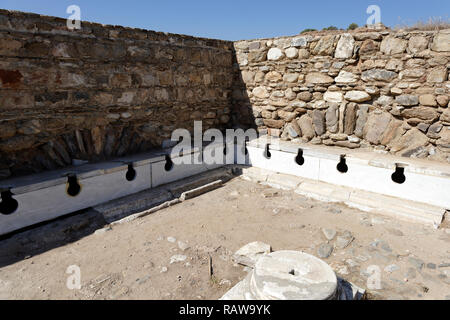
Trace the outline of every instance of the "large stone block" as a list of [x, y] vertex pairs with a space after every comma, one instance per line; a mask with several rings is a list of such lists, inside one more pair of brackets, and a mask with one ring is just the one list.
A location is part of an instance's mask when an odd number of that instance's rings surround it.
[[306, 80], [305, 78], [306, 83], [317, 84], [332, 84], [334, 81], [335, 80], [326, 74], [318, 72], [314, 72], [306, 75]]
[[370, 114], [364, 127], [363, 134], [364, 139], [373, 144], [376, 145], [380, 143], [382, 136], [388, 127], [389, 123], [392, 121], [393, 117], [392, 115], [386, 112], [379, 113], [370, 113]]
[[388, 37], [384, 38], [381, 44], [380, 48], [381, 52], [390, 55], [395, 54], [399, 54], [403, 53], [406, 49], [408, 42], [405, 40], [393, 37], [394, 36], [386, 36]]
[[335, 58], [347, 59], [352, 57], [353, 55], [353, 48], [354, 50], [355, 41], [352, 35], [348, 33], [346, 33], [341, 35], [339, 41], [338, 41], [335, 53]]
[[442, 52], [446, 52], [450, 51], [450, 29], [446, 29], [441, 31], [436, 35], [435, 36], [432, 43], [431, 48], [434, 51]]

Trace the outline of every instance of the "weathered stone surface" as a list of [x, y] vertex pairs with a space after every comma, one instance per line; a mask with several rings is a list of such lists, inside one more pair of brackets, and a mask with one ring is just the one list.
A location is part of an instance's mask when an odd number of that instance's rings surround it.
[[307, 46], [308, 40], [306, 37], [296, 37], [298, 38], [293, 38], [291, 41], [291, 46], [296, 47], [303, 47], [303, 48]]
[[340, 103], [343, 101], [343, 96], [342, 92], [338, 92], [326, 91], [323, 97], [325, 101], [329, 102]]
[[298, 81], [299, 75], [298, 73], [287, 73], [283, 75], [283, 81], [290, 83], [294, 83]]
[[268, 98], [270, 96], [266, 88], [264, 87], [257, 87], [253, 89], [252, 94], [256, 97], [262, 99]]
[[376, 104], [378, 104], [382, 106], [390, 105], [394, 100], [394, 98], [390, 96], [382, 95], [376, 100]]
[[299, 49], [298, 54], [299, 59], [308, 59], [310, 56], [310, 54], [308, 50], [306, 49]]
[[341, 35], [336, 47], [335, 56], [335, 58], [346, 59], [351, 58], [353, 55], [353, 51], [355, 43], [355, 41], [352, 35], [348, 33], [345, 33]]
[[436, 35], [435, 35], [432, 43], [431, 48], [433, 51], [444, 52], [449, 52], [450, 50], [450, 31], [448, 28], [447, 30], [443, 30]]
[[317, 55], [332, 55], [334, 51], [334, 45], [336, 37], [337, 36], [328, 35], [327, 36], [323, 36], [317, 43], [312, 51], [312, 54]]
[[315, 133], [319, 136], [325, 133], [325, 120], [324, 113], [318, 110], [314, 110], [312, 113], [312, 119], [314, 127]]
[[391, 36], [387, 36], [389, 37], [384, 38], [382, 42], [381, 41], [380, 50], [381, 52], [389, 55], [394, 54], [398, 54], [403, 53], [406, 49], [408, 42], [405, 40]]
[[421, 132], [417, 128], [413, 128], [395, 142], [391, 149], [392, 152], [398, 153], [403, 156], [407, 156], [411, 153], [415, 151], [420, 147], [422, 147], [428, 144], [428, 138]]
[[356, 102], [362, 102], [371, 100], [371, 97], [367, 92], [363, 91], [358, 91], [354, 90], [356, 91], [350, 91], [345, 94], [344, 98], [349, 101]]
[[298, 55], [298, 49], [292, 47], [287, 49], [286, 48], [285, 53], [287, 58], [292, 59], [296, 58]]
[[0, 141], [0, 151], [7, 152], [12, 152], [31, 148], [36, 142], [35, 138], [31, 136], [15, 136], [11, 138], [3, 141]]
[[362, 80], [367, 82], [372, 81], [386, 81], [384, 82], [390, 81], [394, 79], [398, 76], [395, 72], [382, 69], [371, 69], [373, 70], [368, 70], [363, 72], [361, 76]]
[[421, 105], [428, 106], [437, 106], [437, 102], [435, 96], [432, 94], [424, 94], [426, 95], [421, 95], [419, 98], [419, 102]]
[[360, 105], [359, 109], [357, 112], [357, 119], [354, 132], [357, 137], [362, 138], [363, 136], [363, 130], [368, 118], [369, 106], [370, 105]]
[[329, 257], [333, 251], [333, 246], [327, 243], [323, 243], [325, 244], [321, 244], [318, 248], [317, 253], [320, 258], [325, 259]]
[[389, 146], [397, 139], [402, 136], [405, 132], [403, 128], [403, 122], [399, 120], [393, 119], [389, 123], [381, 138], [380, 143], [380, 144], [384, 145]]
[[363, 135], [364, 139], [371, 143], [376, 145], [380, 143], [383, 134], [388, 127], [389, 123], [393, 120], [393, 116], [386, 112], [381, 113], [371, 113], [368, 118], [365, 126], [363, 131]]
[[356, 83], [358, 80], [358, 76], [357, 76], [354, 74], [353, 73], [342, 70], [339, 74], [335, 79], [335, 82], [338, 83], [348, 84], [349, 83]]
[[270, 71], [272, 72], [268, 72], [265, 77], [265, 80], [271, 82], [278, 82], [282, 80], [282, 76], [279, 72], [275, 71]]
[[309, 140], [315, 136], [315, 131], [314, 131], [312, 119], [307, 115], [306, 114], [302, 116], [301, 116], [299, 120], [298, 119], [298, 124], [302, 133], [302, 137], [303, 137]]
[[326, 124], [328, 131], [332, 133], [336, 133], [338, 130], [338, 121], [339, 109], [338, 105], [331, 105], [327, 110], [325, 115], [326, 119]]
[[395, 98], [395, 103], [396, 101], [399, 105], [406, 106], [414, 106], [419, 104], [419, 100], [418, 96], [414, 95], [400, 95]]
[[444, 95], [440, 95], [436, 98], [438, 105], [439, 103], [439, 106], [443, 107], [447, 107], [449, 102], [449, 97]]
[[361, 54], [367, 54], [372, 53], [378, 51], [380, 47], [380, 43], [376, 41], [369, 39], [368, 39], [364, 41], [361, 46], [360, 51]]
[[350, 232], [347, 232], [342, 235], [343, 236], [338, 236], [336, 240], [336, 248], [340, 249], [344, 249], [350, 245], [350, 244], [354, 239]]
[[337, 233], [336, 230], [332, 229], [323, 228], [322, 231], [326, 239], [330, 241], [333, 240]]
[[264, 61], [268, 58], [267, 55], [267, 51], [262, 50], [258, 50], [256, 51], [250, 51], [247, 56], [248, 62], [252, 62], [252, 63], [256, 62], [260, 62]]
[[310, 92], [306, 91], [304, 92], [299, 93], [297, 97], [299, 97], [297, 98], [303, 101], [308, 102], [312, 100], [312, 94]]
[[1, 127], [0, 134], [0, 139], [4, 139], [9, 138], [14, 136], [17, 131], [15, 125], [11, 123], [1, 123], [0, 126]]
[[431, 125], [430, 125], [427, 132], [427, 136], [434, 139], [438, 139], [440, 137], [439, 133], [440, 133], [443, 127], [444, 126], [440, 123], [435, 123]]
[[420, 52], [426, 49], [427, 49], [428, 45], [429, 42], [427, 38], [422, 36], [413, 36], [409, 39], [409, 43], [408, 46], [410, 52], [415, 53]]
[[399, 77], [401, 80], [406, 79], [418, 79], [424, 76], [426, 72], [426, 70], [422, 68], [417, 68], [415, 69], [406, 69], [400, 72]]
[[449, 150], [450, 148], [450, 128], [448, 127], [446, 127], [442, 129], [440, 133], [440, 138], [441, 139], [437, 140], [436, 145], [441, 149]]
[[441, 120], [442, 121], [447, 124], [450, 124], [450, 110], [448, 107], [442, 114], [440, 118]]
[[447, 67], [439, 67], [432, 69], [428, 74], [427, 78], [427, 82], [436, 83], [441, 83], [447, 80]]
[[251, 71], [244, 71], [241, 73], [242, 79], [245, 83], [251, 83], [253, 82], [255, 77], [255, 73]]
[[253, 242], [244, 246], [234, 253], [233, 260], [237, 263], [250, 267], [254, 267], [254, 266], [258, 259], [264, 255], [268, 254], [272, 251], [271, 246], [262, 242]]
[[344, 133], [348, 135], [349, 135], [353, 134], [354, 128], [355, 130], [356, 120], [357, 106], [355, 103], [351, 103], [346, 106], [344, 121]]
[[270, 48], [267, 54], [267, 58], [268, 60], [277, 61], [282, 59], [284, 55], [282, 51], [278, 48]]
[[306, 83], [317, 84], [330, 84], [334, 82], [333, 78], [325, 74], [318, 72], [314, 72], [306, 75]]
[[284, 121], [282, 120], [264, 119], [264, 124], [268, 127], [278, 129], [282, 128], [284, 125]]

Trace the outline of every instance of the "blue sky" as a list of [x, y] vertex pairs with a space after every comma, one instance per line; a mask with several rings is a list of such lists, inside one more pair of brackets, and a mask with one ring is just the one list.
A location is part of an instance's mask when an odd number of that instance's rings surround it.
[[296, 34], [306, 28], [320, 29], [332, 25], [345, 29], [350, 23], [355, 22], [360, 25], [364, 25], [369, 15], [365, 13], [368, 6], [374, 4], [381, 8], [382, 22], [390, 27], [402, 23], [412, 23], [418, 20], [426, 20], [431, 17], [449, 18], [450, 10], [450, 0], [444, 0], [281, 0], [161, 0], [129, 0], [125, 1], [111, 0], [0, 0], [0, 8], [38, 13], [52, 16], [67, 17], [66, 8], [73, 4], [80, 6], [83, 20], [141, 28], [153, 30], [229, 40], [251, 39]]

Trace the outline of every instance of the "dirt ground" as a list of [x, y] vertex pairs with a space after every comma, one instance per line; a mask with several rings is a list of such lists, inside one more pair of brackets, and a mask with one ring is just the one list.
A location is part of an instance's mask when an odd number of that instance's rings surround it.
[[[368, 278], [374, 279], [369, 270], [379, 270], [381, 289], [368, 289], [368, 299], [450, 299], [450, 229], [435, 230], [431, 227], [366, 213], [340, 205], [311, 200], [290, 191], [283, 191], [235, 178], [221, 188], [139, 219], [104, 229], [104, 222], [99, 214], [91, 210], [25, 231], [0, 241], [0, 299], [217, 299], [248, 274], [246, 268], [235, 264], [231, 258], [234, 252], [249, 242], [260, 241], [270, 244], [274, 250], [300, 250], [317, 256], [328, 244], [335, 246], [330, 256], [324, 259], [341, 277], [367, 290]], [[80, 271], [81, 289], [68, 289], [66, 282], [73, 274], [67, 273], [68, 266], [78, 266]], [[330, 242], [326, 238], [322, 228], [330, 229], [327, 234], [338, 233]], [[342, 248], [342, 238], [353, 239], [346, 247]], [[209, 271], [210, 256], [212, 261], [213, 277]]]

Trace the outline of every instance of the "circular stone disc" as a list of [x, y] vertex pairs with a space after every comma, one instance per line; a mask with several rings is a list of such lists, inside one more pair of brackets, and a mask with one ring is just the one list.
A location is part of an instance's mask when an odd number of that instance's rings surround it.
[[335, 274], [331, 267], [323, 261], [311, 255], [296, 251], [277, 251], [259, 258], [254, 268], [250, 285], [250, 290], [258, 299], [267, 300], [329, 300], [335, 298], [337, 287], [337, 279]]

